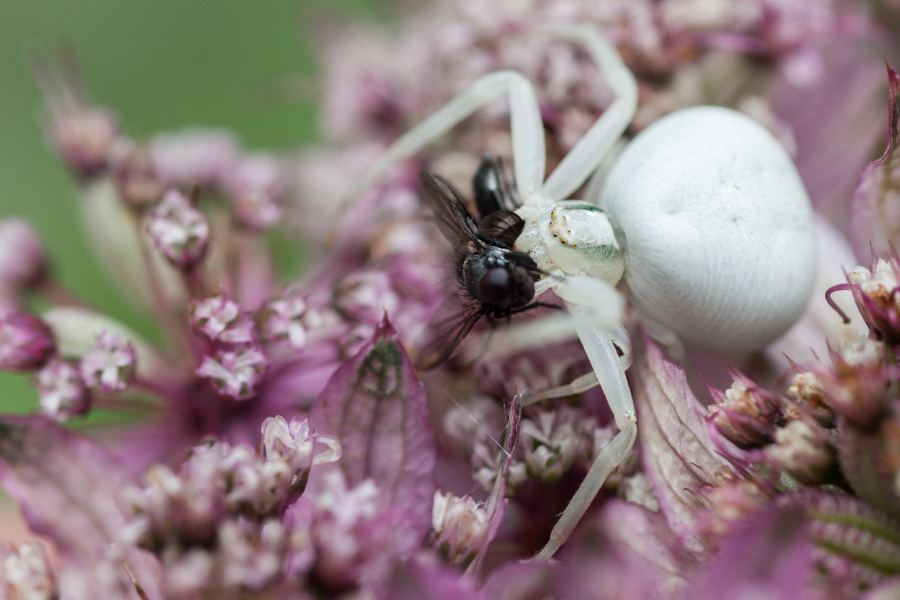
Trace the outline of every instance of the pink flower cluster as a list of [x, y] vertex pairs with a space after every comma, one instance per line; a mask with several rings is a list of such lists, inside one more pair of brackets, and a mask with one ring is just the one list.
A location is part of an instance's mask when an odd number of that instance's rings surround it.
[[[823, 0], [447, 0], [403, 21], [390, 37], [373, 28], [347, 28], [323, 46], [323, 147], [288, 155], [248, 152], [227, 132], [190, 130], [138, 140], [124, 136], [113, 113], [90, 102], [76, 75], [41, 59], [37, 74], [49, 104], [49, 141], [78, 182], [90, 240], [122, 291], [157, 317], [162, 340], [156, 344], [87, 305], [60, 285], [37, 235], [18, 218], [0, 222], [0, 369], [31, 373], [40, 398], [39, 415], [0, 417], [0, 486], [20, 503], [29, 526], [48, 541], [0, 548], [0, 599], [269, 599], [676, 599], [877, 600], [900, 595], [900, 257], [900, 189], [896, 185], [900, 78], [889, 70], [890, 102], [881, 97], [886, 76], [866, 48], [897, 45], [900, 10], [878, 2], [879, 23], [855, 3]], [[517, 69], [535, 84], [552, 169], [613, 99], [584, 50], [544, 33], [543, 24], [593, 23], [615, 43], [639, 82], [639, 107], [626, 139], [669, 112], [697, 104], [728, 105], [764, 123], [793, 155], [818, 212], [822, 244], [817, 292], [801, 322], [764, 353], [749, 357], [666, 356], [631, 310], [623, 323], [636, 342], [629, 378], [639, 422], [638, 446], [602, 487], [593, 506], [553, 563], [530, 561], [616, 428], [600, 388], [521, 408], [517, 393], [567, 384], [592, 369], [579, 343], [570, 340], [497, 356], [486, 350], [492, 324], [480, 323], [465, 337], [456, 356], [427, 374], [413, 369], [454, 289], [453, 257], [418, 201], [418, 171], [428, 169], [466, 191], [485, 152], [509, 158], [509, 107], [495, 103], [450, 131], [440, 145], [400, 163], [353, 204], [343, 201], [359, 177], [403, 131], [490, 70]], [[306, 237], [312, 250], [307, 272], [282, 284], [265, 233], [281, 225]], [[95, 438], [59, 426], [97, 409], [118, 411], [128, 418]], [[867, 165], [886, 140], [885, 155]]]

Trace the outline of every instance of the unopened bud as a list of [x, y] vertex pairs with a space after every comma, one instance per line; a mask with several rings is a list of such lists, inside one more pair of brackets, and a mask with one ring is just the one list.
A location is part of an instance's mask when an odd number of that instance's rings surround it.
[[28, 371], [37, 369], [44, 365], [55, 351], [55, 344], [52, 332], [46, 323], [40, 319], [28, 314], [0, 308], [0, 370], [19, 371]]
[[178, 191], [172, 190], [166, 192], [161, 203], [151, 212], [147, 226], [147, 231], [156, 246], [173, 264], [183, 267], [191, 267], [197, 264], [205, 255], [209, 239], [210, 229], [208, 220], [204, 214], [193, 206], [190, 200]]
[[148, 148], [139, 147], [128, 141], [122, 141], [116, 148], [112, 155], [111, 162], [111, 171], [117, 188], [123, 200], [132, 207], [139, 209], [150, 206], [159, 201], [165, 190], [164, 184], [157, 175]]
[[45, 276], [47, 269], [47, 258], [43, 247], [37, 236], [25, 220], [15, 218], [0, 220], [0, 289], [15, 295], [19, 288], [36, 285]]
[[276, 224], [281, 217], [282, 211], [277, 201], [282, 187], [278, 164], [274, 158], [268, 155], [259, 154], [245, 158], [229, 176], [226, 184], [227, 190], [233, 198], [236, 217], [241, 224], [252, 229], [265, 229]]
[[118, 134], [118, 125], [115, 116], [110, 112], [103, 109], [78, 105], [55, 115], [51, 128], [51, 137], [56, 150], [74, 173], [81, 178], [90, 178], [100, 173], [106, 166]]

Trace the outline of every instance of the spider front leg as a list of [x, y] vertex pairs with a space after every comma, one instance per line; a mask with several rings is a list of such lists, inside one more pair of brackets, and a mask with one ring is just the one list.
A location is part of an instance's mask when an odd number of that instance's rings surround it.
[[380, 160], [370, 168], [357, 184], [350, 196], [352, 198], [378, 180], [393, 164], [416, 153], [439, 138], [476, 111], [504, 94], [509, 94], [512, 142], [515, 149], [513, 159], [517, 188], [520, 198], [525, 199], [540, 191], [545, 170], [544, 130], [537, 99], [531, 83], [516, 71], [498, 71], [481, 77], [466, 90], [443, 106], [397, 140]]

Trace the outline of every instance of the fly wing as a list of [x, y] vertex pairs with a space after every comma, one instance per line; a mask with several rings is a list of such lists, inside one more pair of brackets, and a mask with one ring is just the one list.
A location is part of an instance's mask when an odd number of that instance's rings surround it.
[[429, 370], [434, 368], [449, 359], [459, 344], [468, 334], [480, 318], [488, 313], [482, 303], [467, 297], [462, 292], [452, 295], [441, 304], [430, 321], [429, 328], [431, 335], [430, 339], [421, 350], [416, 361], [416, 368], [422, 370]]
[[521, 234], [524, 228], [524, 220], [515, 213], [507, 211], [496, 211], [482, 218], [478, 225], [478, 232], [498, 242], [507, 249], [511, 249], [517, 239]]
[[442, 233], [451, 244], [457, 253], [464, 254], [471, 252], [477, 242], [477, 229], [473, 219], [461, 201], [457, 192], [447, 181], [423, 170], [420, 174], [420, 183], [421, 197], [436, 216], [438, 225]]

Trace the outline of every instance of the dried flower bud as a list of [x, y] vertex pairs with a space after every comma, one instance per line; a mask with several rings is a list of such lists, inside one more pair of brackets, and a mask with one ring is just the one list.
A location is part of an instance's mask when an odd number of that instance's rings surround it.
[[119, 132], [117, 120], [111, 112], [100, 108], [78, 105], [56, 114], [49, 130], [55, 148], [72, 171], [81, 178], [90, 178], [100, 173], [106, 166]]
[[268, 155], [258, 154], [243, 159], [237, 167], [230, 173], [226, 183], [227, 190], [234, 199], [234, 208], [237, 219], [243, 226], [256, 230], [269, 228], [277, 223], [281, 217], [283, 211], [277, 201], [282, 187], [278, 164], [274, 158]]
[[129, 205], [138, 209], [150, 206], [159, 201], [165, 191], [165, 186], [156, 173], [149, 149], [145, 147], [139, 147], [129, 141], [122, 140], [117, 145], [110, 159], [110, 168], [118, 191], [123, 200]]
[[54, 358], [37, 373], [36, 385], [39, 395], [39, 401], [42, 413], [58, 421], [64, 421], [71, 417], [83, 414], [88, 410], [90, 403], [90, 396], [77, 368], [64, 360]]
[[118, 335], [103, 331], [97, 338], [95, 346], [81, 358], [80, 371], [82, 379], [89, 388], [110, 392], [124, 390], [133, 377], [135, 369], [135, 353], [133, 345]]
[[775, 443], [764, 448], [765, 455], [772, 466], [785, 471], [802, 483], [811, 485], [827, 483], [835, 477], [837, 467], [835, 449], [825, 430], [815, 422], [803, 420], [796, 420], [775, 431]]
[[210, 380], [220, 395], [232, 397], [237, 400], [245, 400], [254, 396], [268, 365], [268, 361], [262, 351], [254, 347], [231, 351], [220, 350], [214, 357], [205, 356], [201, 365], [196, 371], [197, 375]]
[[152, 212], [147, 223], [147, 231], [156, 246], [173, 264], [183, 267], [193, 267], [204, 257], [207, 247], [210, 231], [209, 223], [205, 215], [194, 207], [187, 197], [175, 190], [168, 190], [160, 203]]
[[761, 446], [772, 441], [775, 426], [783, 421], [782, 403], [776, 396], [759, 388], [749, 379], [737, 373], [731, 387], [723, 393], [711, 388], [710, 390], [716, 403], [708, 407], [709, 417], [723, 436], [739, 447], [746, 449]]
[[29, 371], [37, 369], [43, 366], [55, 351], [55, 344], [52, 332], [46, 323], [40, 319], [28, 314], [0, 308], [0, 369], [12, 371]]
[[822, 382], [813, 372], [801, 372], [796, 373], [789, 388], [787, 390], [788, 395], [804, 403], [812, 408], [827, 408], [827, 402], [825, 390]]
[[37, 542], [21, 544], [18, 548], [9, 550], [0, 547], [0, 598], [8, 598], [12, 600], [53, 600], [58, 597], [57, 587], [51, 566], [43, 544]]
[[0, 221], [0, 290], [13, 294], [20, 288], [32, 286], [40, 282], [47, 272], [47, 258], [43, 247], [37, 236], [28, 224], [22, 219], [13, 218]]
[[473, 557], [475, 552], [483, 543], [488, 531], [488, 514], [470, 496], [459, 498], [449, 492], [445, 495], [435, 490], [432, 513], [433, 546], [442, 553], [450, 564], [465, 563]]
[[236, 303], [231, 301], [225, 294], [221, 293], [202, 300], [192, 302], [190, 309], [191, 323], [195, 330], [199, 331], [212, 341], [236, 344], [252, 343], [255, 339], [255, 325], [253, 321]]
[[302, 295], [298, 291], [290, 290], [279, 298], [274, 298], [268, 302], [262, 310], [260, 320], [263, 337], [270, 342], [280, 342], [285, 343], [295, 350], [300, 350], [306, 345], [308, 324], [307, 311], [307, 305]]

